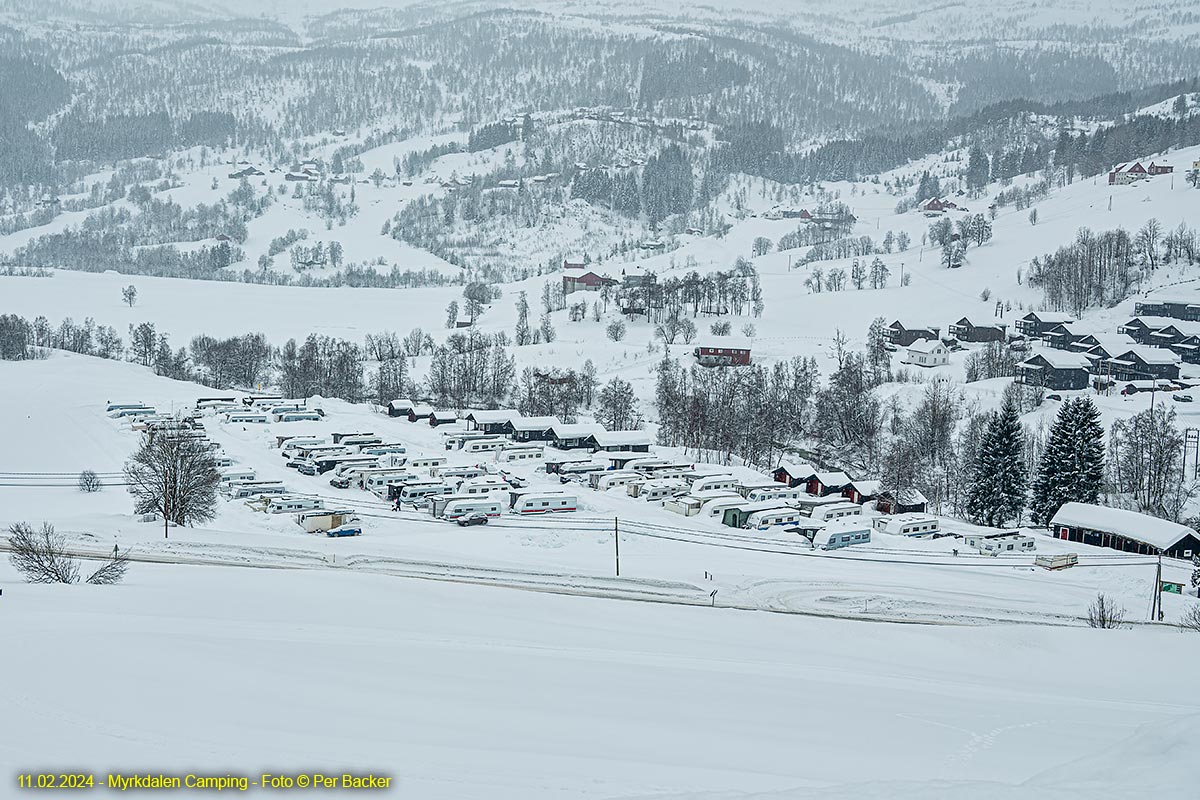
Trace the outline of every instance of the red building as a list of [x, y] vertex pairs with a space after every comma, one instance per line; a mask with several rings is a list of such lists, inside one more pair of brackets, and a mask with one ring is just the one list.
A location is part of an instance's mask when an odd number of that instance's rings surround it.
[[576, 291], [599, 291], [606, 285], [611, 286], [617, 284], [616, 280], [589, 270], [582, 271], [573, 269], [564, 272], [562, 279], [564, 294], [570, 294]]
[[698, 363], [704, 366], [734, 366], [747, 365], [751, 363], [751, 350], [748, 344], [731, 342], [716, 341], [696, 346], [693, 351]]

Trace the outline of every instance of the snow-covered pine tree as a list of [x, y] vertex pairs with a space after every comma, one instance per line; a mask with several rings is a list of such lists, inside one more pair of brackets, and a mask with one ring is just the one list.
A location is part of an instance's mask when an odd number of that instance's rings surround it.
[[1023, 432], [1016, 407], [1009, 402], [991, 418], [979, 450], [968, 491], [967, 512], [975, 523], [1000, 528], [1010, 521], [1019, 521], [1026, 502], [1027, 477], [1023, 451]]
[[1191, 586], [1198, 589], [1198, 596], [1200, 596], [1200, 552], [1193, 555], [1192, 560], [1193, 570], [1191, 578]]
[[1089, 397], [1079, 397], [1066, 400], [1060, 409], [1038, 467], [1038, 473], [1034, 481], [1030, 508], [1033, 521], [1045, 525], [1065, 502], [1095, 503], [1099, 496], [1104, 470], [1104, 431], [1098, 410]]

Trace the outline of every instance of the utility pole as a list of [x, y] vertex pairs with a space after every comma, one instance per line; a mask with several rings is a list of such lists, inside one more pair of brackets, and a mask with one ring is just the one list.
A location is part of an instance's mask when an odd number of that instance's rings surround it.
[[1162, 553], [1159, 549], [1158, 556], [1158, 561], [1156, 569], [1156, 575], [1154, 583], [1154, 596], [1152, 600], [1151, 619], [1152, 622], [1157, 622], [1162, 620], [1164, 615], [1162, 610], [1161, 601], [1162, 582], [1161, 579]]
[[615, 562], [615, 569], [616, 577], [620, 577], [620, 565], [619, 542], [619, 521], [617, 517], [614, 517], [614, 540]]

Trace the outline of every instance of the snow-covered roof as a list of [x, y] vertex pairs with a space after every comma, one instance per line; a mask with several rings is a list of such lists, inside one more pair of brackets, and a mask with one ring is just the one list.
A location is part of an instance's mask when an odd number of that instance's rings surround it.
[[1060, 369], [1090, 369], [1091, 362], [1081, 353], [1052, 349], [1042, 349], [1025, 361], [1021, 362], [1020, 366], [1038, 367], [1039, 365], [1030, 363], [1034, 357], [1040, 357], [1053, 368]]
[[413, 407], [413, 402], [409, 399], [402, 398], [390, 401], [389, 406], [396, 408], [409, 408]]
[[1147, 364], [1172, 365], [1180, 363], [1180, 359], [1178, 355], [1167, 349], [1142, 346], [1136, 346], [1126, 350], [1116, 357], [1120, 359], [1132, 355], [1137, 357]]
[[946, 348], [941, 341], [936, 339], [932, 340], [919, 338], [906, 348], [911, 352], [926, 354], [932, 354], [946, 351]]
[[1026, 316], [1036, 317], [1040, 321], [1044, 323], [1069, 323], [1075, 321], [1073, 315], [1063, 312], [1035, 311]]
[[433, 409], [429, 406], [422, 406], [418, 405], [411, 408], [411, 413], [419, 417], [424, 416], [428, 416], [433, 413]]
[[1152, 330], [1158, 330], [1169, 327], [1174, 327], [1182, 332], [1189, 333], [1193, 333], [1200, 332], [1200, 326], [1181, 320], [1175, 318], [1152, 315], [1140, 315], [1132, 317], [1126, 325], [1131, 325], [1138, 322], [1142, 323], [1146, 327]]
[[1068, 526], [1119, 535], [1164, 550], [1168, 549], [1195, 531], [1187, 526], [1132, 511], [1076, 502], [1070, 502], [1063, 505], [1051, 520], [1051, 527]]
[[791, 477], [797, 479], [807, 479], [818, 472], [811, 464], [787, 461], [782, 461], [778, 468], [783, 470]]
[[629, 446], [648, 445], [652, 444], [652, 438], [646, 431], [601, 431], [592, 435], [596, 443], [599, 447], [620, 446]]
[[515, 417], [510, 420], [511, 424], [515, 430], [522, 431], [547, 430], [551, 429], [555, 425], [561, 424], [557, 418], [552, 416], [539, 416], [535, 417]]
[[877, 480], [856, 480], [849, 483], [852, 488], [860, 494], [866, 496], [873, 496], [879, 493], [881, 486], [881, 481]]
[[839, 471], [829, 471], [827, 472], [818, 472], [815, 476], [822, 485], [828, 487], [837, 487], [844, 486], [850, 483], [851, 479], [845, 472]]
[[909, 488], [900, 490], [887, 490], [880, 494], [887, 494], [892, 496], [899, 505], [914, 505], [927, 504], [928, 500], [920, 491], [914, 488]]
[[496, 410], [475, 410], [468, 413], [465, 418], [473, 421], [477, 424], [493, 424], [506, 422], [515, 417], [519, 417], [519, 412], [511, 409], [500, 409]]
[[606, 433], [601, 425], [593, 423], [587, 423], [565, 424], [557, 421], [550, 426], [555, 439], [566, 439], [583, 438], [592, 435]]
[[871, 533], [871, 526], [869, 521], [860, 516], [851, 516], [837, 519], [826, 523], [816, 531], [813, 542], [817, 545], [828, 545], [831, 536], [853, 533]]
[[695, 346], [699, 348], [728, 349], [741, 349], [750, 350], [753, 346], [752, 340], [743, 337], [730, 335], [732, 336], [710, 336], [697, 340]]
[[1111, 354], [1123, 352], [1129, 349], [1135, 344], [1129, 336], [1124, 334], [1097, 333], [1089, 336], [1096, 342], [1091, 347], [1100, 346]]

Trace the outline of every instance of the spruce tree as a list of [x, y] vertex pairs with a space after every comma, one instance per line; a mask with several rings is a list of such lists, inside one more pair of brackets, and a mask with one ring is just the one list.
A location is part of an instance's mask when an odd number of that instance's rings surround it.
[[1095, 503], [1099, 496], [1104, 468], [1104, 433], [1098, 410], [1090, 398], [1078, 397], [1064, 402], [1051, 430], [1049, 439], [1040, 460], [1032, 489], [1031, 518], [1036, 524], [1047, 524], [1061, 506], [1067, 502]]
[[992, 527], [1002, 527], [1009, 521], [1019, 522], [1026, 498], [1027, 476], [1023, 453], [1023, 432], [1016, 407], [1009, 401], [990, 421], [980, 446], [968, 491], [967, 512], [974, 522]]

